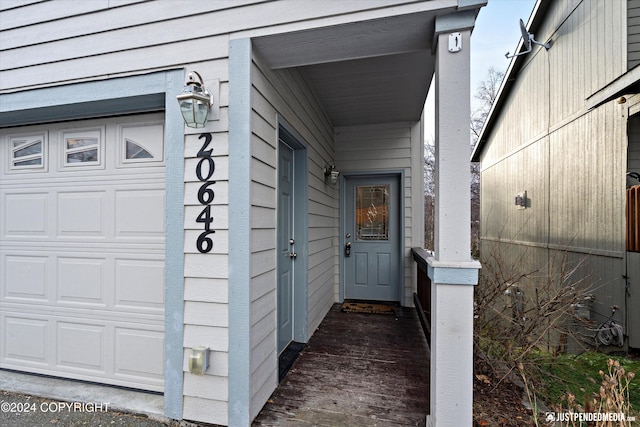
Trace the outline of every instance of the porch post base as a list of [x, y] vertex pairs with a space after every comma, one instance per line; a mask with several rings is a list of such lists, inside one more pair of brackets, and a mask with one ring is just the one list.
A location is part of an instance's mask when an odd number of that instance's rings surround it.
[[431, 298], [432, 303], [431, 320], [431, 377], [430, 381], [431, 393], [429, 427], [450, 427], [471, 426], [473, 415], [473, 301], [474, 287], [477, 283], [480, 263], [476, 261], [455, 262], [445, 262], [434, 259], [428, 259], [428, 274], [432, 281]]
[[434, 426], [433, 417], [432, 419], [431, 415], [427, 415], [426, 418], [426, 427], [436, 427]]

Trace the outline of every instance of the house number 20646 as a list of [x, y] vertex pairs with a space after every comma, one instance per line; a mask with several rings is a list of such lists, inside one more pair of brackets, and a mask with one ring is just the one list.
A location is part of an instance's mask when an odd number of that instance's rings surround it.
[[210, 203], [214, 200], [215, 194], [213, 188], [211, 188], [215, 181], [210, 180], [215, 170], [215, 162], [211, 156], [213, 149], [208, 147], [212, 140], [212, 135], [209, 133], [203, 133], [198, 137], [205, 140], [197, 154], [200, 159], [197, 164], [195, 172], [198, 179], [202, 184], [199, 189], [197, 195], [199, 203], [205, 207], [196, 219], [196, 222], [203, 224], [204, 230], [198, 237], [196, 243], [196, 247], [200, 253], [207, 253], [211, 251], [213, 246], [213, 242], [209, 235], [216, 232], [210, 228], [214, 218], [211, 215], [211, 207]]

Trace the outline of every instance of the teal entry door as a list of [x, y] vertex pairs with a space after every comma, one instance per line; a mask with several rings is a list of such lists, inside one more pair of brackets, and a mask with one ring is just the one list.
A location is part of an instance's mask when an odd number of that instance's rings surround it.
[[278, 175], [278, 210], [277, 257], [278, 274], [277, 281], [277, 325], [278, 355], [282, 352], [293, 339], [293, 329], [294, 325], [293, 312], [294, 286], [294, 263], [297, 256], [295, 252], [294, 221], [294, 153], [292, 148], [280, 140], [279, 146]]
[[342, 257], [344, 257], [344, 299], [353, 299], [383, 301], [400, 301], [400, 269], [401, 251], [399, 178], [395, 176], [371, 176], [369, 177], [346, 177], [345, 182], [345, 203]]

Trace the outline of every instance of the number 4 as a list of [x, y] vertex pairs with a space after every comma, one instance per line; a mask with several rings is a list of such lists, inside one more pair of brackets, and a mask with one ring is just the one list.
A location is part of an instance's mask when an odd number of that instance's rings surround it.
[[211, 206], [207, 205], [202, 211], [199, 215], [196, 220], [196, 222], [205, 224], [204, 225], [204, 229], [207, 231], [211, 230], [210, 229], [210, 225], [213, 221], [213, 217], [211, 215]]

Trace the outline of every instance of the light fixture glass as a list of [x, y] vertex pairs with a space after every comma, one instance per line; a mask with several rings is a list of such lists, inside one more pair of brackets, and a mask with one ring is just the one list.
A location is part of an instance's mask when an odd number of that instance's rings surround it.
[[330, 181], [332, 185], [336, 185], [338, 183], [338, 179], [340, 172], [333, 170], [330, 175]]
[[338, 180], [340, 173], [340, 172], [336, 170], [335, 165], [332, 165], [324, 168], [324, 174], [326, 179], [328, 178], [330, 183], [335, 186], [338, 182]]
[[[205, 87], [202, 78], [199, 73], [194, 71], [189, 73], [185, 86], [181, 94], [177, 95], [177, 99], [179, 103], [182, 116], [187, 126], [194, 128], [201, 128], [205, 126], [210, 108], [213, 103], [213, 97]], [[199, 82], [194, 79], [194, 74], [198, 77]]]

